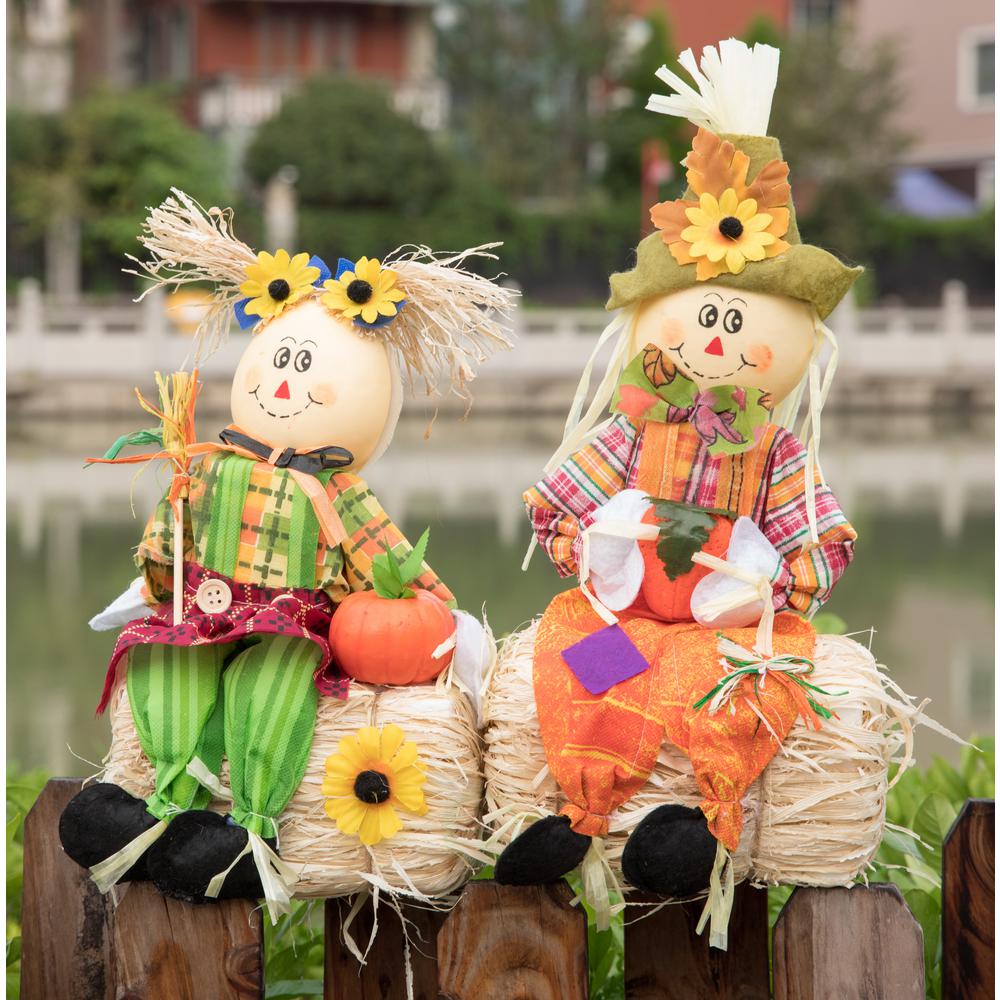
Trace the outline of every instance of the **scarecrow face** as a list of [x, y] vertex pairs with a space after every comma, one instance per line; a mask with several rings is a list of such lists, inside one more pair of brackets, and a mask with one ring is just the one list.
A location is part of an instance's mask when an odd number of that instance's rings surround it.
[[700, 283], [694, 287], [647, 300], [639, 308], [632, 347], [633, 355], [651, 343], [662, 349], [672, 361], [702, 389], [728, 385], [760, 389], [771, 394], [776, 404], [788, 395], [803, 376], [811, 355], [815, 335], [811, 308], [807, 303], [785, 296], [727, 288], [714, 283]]
[[374, 450], [386, 426], [392, 407], [393, 374], [385, 345], [378, 337], [364, 336], [351, 322], [335, 317], [317, 301], [309, 299], [266, 324], [251, 340], [239, 363], [232, 385], [231, 410], [234, 422], [249, 435], [273, 446], [309, 450], [329, 445], [345, 447], [355, 455], [354, 468], [362, 467]]

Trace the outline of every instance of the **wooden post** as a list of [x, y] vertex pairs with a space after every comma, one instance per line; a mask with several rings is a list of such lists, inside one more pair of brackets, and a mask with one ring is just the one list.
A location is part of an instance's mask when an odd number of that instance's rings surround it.
[[112, 927], [112, 957], [117, 1000], [199, 1000], [210, 997], [220, 1000], [261, 1000], [264, 996], [263, 945], [261, 911], [256, 902], [235, 900], [197, 906], [164, 897], [149, 883], [130, 884], [115, 912]]
[[111, 1000], [113, 993], [109, 970], [110, 950], [107, 932], [111, 907], [90, 880], [87, 872], [65, 855], [58, 839], [58, 819], [64, 807], [81, 788], [81, 779], [56, 779], [48, 781], [26, 818], [24, 828], [24, 866], [22, 920], [21, 1000]]
[[22, 910], [22, 1000], [200, 1000], [203, 996], [219, 1000], [261, 1000], [264, 994], [262, 926], [257, 903], [241, 901], [195, 906], [162, 897], [149, 883], [130, 884], [115, 890], [120, 900], [116, 907], [110, 895], [102, 897], [85, 871], [65, 855], [58, 840], [58, 819], [64, 807], [81, 788], [80, 779], [50, 779], [26, 819], [24, 834], [24, 896]]
[[796, 888], [779, 917], [774, 930], [773, 960], [774, 976], [774, 1000], [925, 1000], [922, 931], [895, 885], [881, 884], [846, 888]]
[[[770, 988], [767, 948], [768, 922], [767, 891], [745, 883], [737, 887], [729, 928], [728, 951], [709, 948], [707, 931], [699, 936], [695, 929], [704, 906], [704, 901], [667, 905], [647, 916], [642, 916], [642, 909], [629, 907], [626, 911], [625, 942], [625, 1000], [687, 1000], [691, 998], [710, 997], [724, 1000], [769, 1000]], [[656, 896], [632, 895], [629, 902], [657, 903]]]
[[942, 993], [944, 1000], [962, 1000], [975, 997], [992, 997], [994, 986], [994, 862], [995, 804], [992, 800], [967, 800], [945, 840], [943, 847], [942, 924]]
[[[378, 930], [365, 965], [361, 966], [342, 941], [341, 930], [352, 904], [351, 898], [327, 899], [325, 906], [324, 1000], [379, 1000], [390, 997], [407, 997], [403, 926], [396, 911], [384, 903], [380, 904]], [[404, 903], [402, 909], [410, 941], [410, 966], [412, 971], [414, 1000], [436, 1000], [438, 993], [437, 936], [446, 914]], [[375, 917], [370, 899], [363, 906], [351, 924], [350, 933], [363, 953], [366, 949]]]
[[491, 881], [477, 881], [467, 884], [455, 909], [448, 915], [438, 935], [439, 992], [442, 1000], [586, 1000], [588, 993], [587, 930], [584, 908], [571, 905], [572, 893], [565, 883], [533, 887], [503, 886]]

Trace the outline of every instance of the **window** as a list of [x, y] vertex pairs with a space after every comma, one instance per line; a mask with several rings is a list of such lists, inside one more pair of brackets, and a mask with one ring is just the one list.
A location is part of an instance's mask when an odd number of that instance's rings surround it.
[[995, 82], [995, 43], [993, 27], [969, 29], [960, 36], [958, 66], [958, 104], [961, 110], [968, 112], [991, 111], [994, 106]]

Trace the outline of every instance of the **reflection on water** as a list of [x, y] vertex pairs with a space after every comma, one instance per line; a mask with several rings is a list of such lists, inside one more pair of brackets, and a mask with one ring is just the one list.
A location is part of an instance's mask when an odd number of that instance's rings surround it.
[[[823, 469], [860, 534], [858, 554], [827, 608], [843, 617], [852, 631], [875, 627], [874, 652], [908, 693], [933, 699], [929, 713], [962, 736], [993, 730], [993, 462], [991, 426], [948, 426], [910, 420], [891, 426], [883, 417], [859, 415], [824, 422]], [[10, 427], [8, 485], [8, 759], [63, 774], [85, 774], [95, 770], [70, 754], [99, 762], [108, 742], [107, 722], [92, 717], [114, 635], [90, 633], [85, 621], [126, 586], [134, 575], [129, 553], [164, 482], [151, 469], [133, 483], [134, 469], [96, 467], [83, 471], [80, 456], [101, 450], [124, 429], [95, 421], [68, 426]], [[421, 419], [405, 419], [388, 454], [367, 475], [387, 510], [412, 538], [431, 525], [430, 562], [470, 611], [485, 607], [498, 636], [539, 613], [553, 594], [569, 585], [537, 554], [527, 574], [518, 569], [529, 534], [518, 496], [537, 477], [561, 430], [559, 420], [474, 414], [468, 421], [439, 418], [428, 441]], [[957, 748], [925, 730], [916, 745], [921, 759], [938, 752], [954, 758]], [[133, 520], [127, 502], [131, 483], [138, 520]]]

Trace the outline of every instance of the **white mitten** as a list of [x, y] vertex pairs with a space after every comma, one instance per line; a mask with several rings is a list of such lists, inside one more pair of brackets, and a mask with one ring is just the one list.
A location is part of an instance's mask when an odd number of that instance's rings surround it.
[[133, 580], [129, 587], [108, 606], [89, 621], [89, 627], [95, 631], [104, 631], [120, 628], [135, 620], [146, 617], [150, 612], [150, 608], [143, 596], [144, 590], [144, 580], [141, 576]]
[[[765, 607], [761, 592], [766, 588], [767, 600], [771, 600], [771, 581], [777, 577], [782, 565], [782, 557], [750, 517], [740, 517], [735, 521], [725, 562], [755, 576], [757, 585], [715, 571], [708, 574], [695, 587], [691, 600], [692, 615], [699, 624], [711, 628], [728, 628], [745, 627], [759, 623]], [[725, 611], [716, 610], [720, 604], [729, 605]]]
[[482, 702], [484, 679], [496, 656], [496, 647], [492, 634], [476, 617], [464, 611], [454, 609], [452, 613], [456, 629], [456, 644], [452, 664], [452, 675], [462, 690], [469, 694], [475, 710], [477, 726], [482, 725]]
[[630, 606], [638, 594], [644, 574], [644, 563], [637, 539], [603, 534], [593, 529], [593, 525], [616, 521], [638, 525], [651, 505], [648, 495], [640, 490], [628, 489], [618, 493], [592, 514], [592, 526], [586, 529], [588, 537], [590, 581], [597, 596], [611, 611], [620, 611]]

